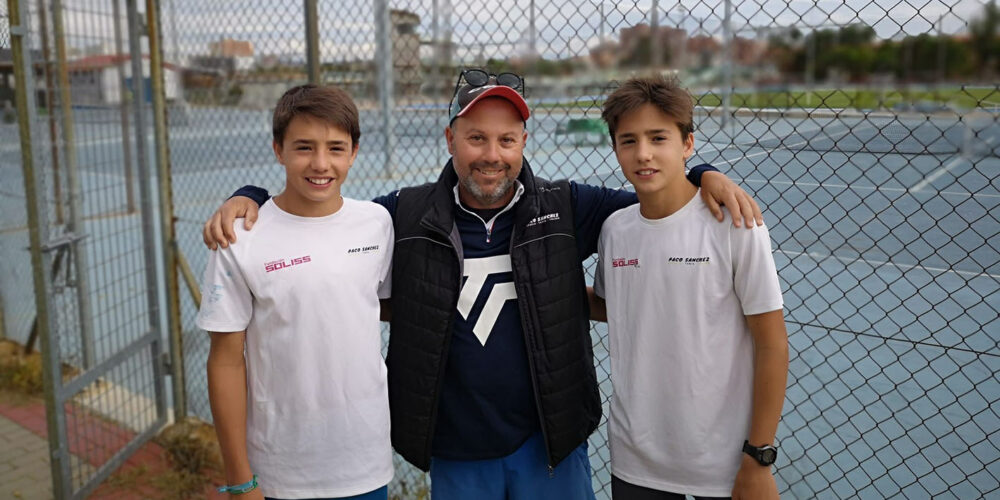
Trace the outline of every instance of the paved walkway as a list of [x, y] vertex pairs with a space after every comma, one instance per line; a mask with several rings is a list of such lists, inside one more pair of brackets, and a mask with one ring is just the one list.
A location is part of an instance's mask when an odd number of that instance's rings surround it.
[[23, 500], [49, 500], [53, 498], [52, 493], [47, 440], [0, 414], [0, 498]]
[[[0, 400], [0, 500], [53, 500], [44, 404], [36, 398], [12, 401], [8, 394], [2, 394]], [[83, 411], [68, 409], [75, 425], [71, 429], [68, 446], [72, 455], [72, 471], [76, 478], [73, 483], [78, 486], [135, 435], [105, 419], [97, 418]], [[87, 499], [144, 500], [162, 498], [171, 495], [152, 483], [155, 478], [172, 479], [166, 451], [154, 442], [148, 442], [132, 455], [115, 474], [120, 474], [120, 480], [104, 482]], [[216, 494], [211, 484], [205, 484], [203, 492], [195, 497], [202, 498], [225, 498], [220, 494]], [[210, 483], [221, 483], [221, 478], [206, 479]]]

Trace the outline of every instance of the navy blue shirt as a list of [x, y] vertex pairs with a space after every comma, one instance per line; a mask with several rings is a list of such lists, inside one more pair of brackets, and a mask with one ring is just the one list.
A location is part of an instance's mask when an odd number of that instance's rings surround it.
[[[540, 428], [540, 415], [537, 408], [521, 320], [514, 291], [510, 260], [510, 241], [514, 220], [514, 209], [501, 212], [491, 221], [485, 221], [461, 206], [455, 206], [455, 223], [461, 236], [464, 277], [447, 359], [432, 447], [432, 456], [447, 459], [469, 460], [503, 457], [513, 452]], [[637, 202], [636, 194], [628, 191], [611, 189], [570, 182], [579, 259], [583, 261], [596, 252], [599, 234], [604, 221], [611, 213]], [[236, 192], [261, 203], [267, 199], [267, 192], [248, 185]], [[398, 191], [372, 200], [382, 205], [395, 217]], [[697, 183], [702, 172], [715, 168], [695, 168], [688, 178]]]

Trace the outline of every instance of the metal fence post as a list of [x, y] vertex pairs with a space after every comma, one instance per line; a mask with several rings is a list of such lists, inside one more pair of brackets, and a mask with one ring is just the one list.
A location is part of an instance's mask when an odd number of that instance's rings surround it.
[[77, 169], [73, 111], [72, 112], [63, 17], [62, 0], [52, 0], [52, 14], [56, 46], [60, 108], [62, 116], [62, 140], [69, 191], [69, 221], [66, 232], [71, 238], [70, 246], [74, 259], [74, 273], [77, 296], [84, 367], [88, 369], [94, 366], [96, 361], [88, 272], [87, 246], [83, 240], [82, 206], [81, 202], [82, 190]]
[[[159, 8], [157, 0], [146, 0], [147, 25], [150, 56], [150, 69], [152, 84], [154, 124], [154, 146], [156, 150], [157, 173], [159, 189], [160, 225], [163, 243], [163, 259], [166, 294], [167, 316], [167, 329], [170, 343], [172, 388], [175, 421], [179, 421], [187, 415], [183, 356], [182, 335], [180, 325], [180, 309], [176, 254], [177, 250], [177, 243], [174, 229], [171, 174], [168, 137], [168, 127], [165, 102], [165, 86], [162, 55], [163, 51], [159, 18]], [[157, 394], [157, 406], [161, 416], [165, 410], [161, 394]], [[154, 366], [160, 366], [157, 359]], [[162, 385], [156, 384], [158, 390]]]
[[306, 46], [307, 66], [309, 82], [313, 84], [321, 84], [321, 74], [319, 50], [319, 41], [318, 18], [317, 0], [304, 0], [304, 5], [306, 36]]
[[148, 163], [146, 118], [144, 113], [145, 103], [145, 92], [141, 37], [142, 36], [137, 8], [137, 0], [126, 0], [126, 13], [128, 20], [129, 46], [131, 57], [131, 65], [133, 100], [133, 111], [135, 119], [136, 159], [138, 173], [144, 262], [147, 291], [146, 295], [150, 330], [159, 331], [159, 305], [157, 294], [153, 292], [159, 288], [156, 274], [157, 264], [155, 254], [155, 223], [153, 215], [155, 209], [152, 198], [150, 169]]
[[7, 338], [6, 331], [5, 322], [4, 305], [3, 296], [4, 295], [0, 294], [0, 340], [3, 340]]
[[650, 14], [650, 38], [649, 42], [651, 51], [650, 56], [650, 65], [654, 71], [659, 71], [662, 59], [662, 50], [659, 38], [659, 19], [658, 0], [653, 0]]
[[387, 0], [375, 0], [374, 5], [376, 44], [376, 54], [375, 61], [377, 77], [377, 90], [382, 119], [384, 164], [383, 170], [385, 178], [391, 178], [395, 173], [394, 160], [395, 137], [393, 109], [394, 105], [393, 64], [393, 54], [390, 18]]
[[57, 138], [58, 136], [55, 113], [51, 112], [52, 107], [54, 83], [52, 76], [53, 71], [51, 57], [51, 51], [49, 43], [48, 25], [45, 0], [39, 0], [37, 8], [39, 23], [44, 69], [45, 87], [45, 105], [50, 111], [48, 115], [53, 181], [54, 206], [55, 210], [55, 222], [61, 225], [64, 221], [62, 191], [60, 180], [59, 155]]
[[[127, 212], [134, 213], [136, 209], [134, 187], [131, 142], [129, 131], [129, 118], [128, 111], [129, 103], [126, 99], [127, 89], [125, 78], [125, 61], [120, 57], [116, 57], [116, 68], [119, 90], [119, 106], [121, 126], [123, 161], [124, 170]], [[113, 19], [116, 55], [125, 53], [122, 42], [120, 0], [112, 0], [113, 8]]]
[[59, 345], [50, 338], [50, 333], [57, 330], [54, 319], [49, 317], [49, 276], [47, 272], [51, 259], [51, 255], [43, 252], [42, 239], [48, 236], [48, 222], [45, 216], [46, 202], [37, 195], [44, 191], [44, 177], [36, 179], [35, 175], [33, 143], [33, 124], [37, 123], [37, 114], [35, 105], [33, 65], [30, 52], [29, 21], [27, 9], [22, 12], [19, 0], [7, 0], [10, 28], [9, 26], [15, 83], [15, 99], [19, 132], [33, 279], [37, 326], [41, 343], [43, 368], [42, 377], [45, 396], [47, 433], [49, 437], [50, 467], [54, 498], [65, 498], [71, 490], [71, 476], [68, 456], [66, 424], [63, 409], [56, 404], [56, 396], [61, 386], [61, 369]]
[[[727, 126], [731, 124], [731, 99], [733, 91], [733, 66], [735, 63], [732, 52], [732, 42], [733, 34], [731, 24], [732, 4], [732, 0], [725, 0], [725, 6], [723, 26], [725, 54], [726, 62], [724, 66], [723, 112], [720, 130], [725, 130]], [[729, 134], [731, 142], [734, 140], [733, 134]]]

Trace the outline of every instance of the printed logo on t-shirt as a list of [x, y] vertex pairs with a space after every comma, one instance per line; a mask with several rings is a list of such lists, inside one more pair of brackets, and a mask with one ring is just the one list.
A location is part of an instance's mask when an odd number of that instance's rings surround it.
[[[485, 285], [488, 277], [492, 274], [510, 273], [512, 268], [509, 254], [483, 258], [469, 258], [464, 260], [464, 270], [463, 275], [468, 277], [461, 290], [458, 303], [458, 310], [464, 320], [468, 318], [473, 306]], [[494, 283], [485, 304], [472, 331], [484, 347], [505, 302], [517, 298], [513, 282]]]
[[612, 258], [612, 268], [634, 267], [638, 268], [640, 267], [638, 258], [631, 259], [623, 258]]
[[703, 257], [669, 257], [667, 262], [673, 264], [694, 265], [699, 264], [706, 265], [710, 263], [710, 257], [707, 256]]
[[289, 259], [281, 259], [264, 263], [266, 273], [272, 272], [302, 264], [311, 262], [311, 256], [305, 256]]
[[352, 248], [347, 251], [348, 254], [365, 253], [371, 253], [376, 251], [380, 248], [378, 244], [374, 245], [370, 245], [361, 247]]

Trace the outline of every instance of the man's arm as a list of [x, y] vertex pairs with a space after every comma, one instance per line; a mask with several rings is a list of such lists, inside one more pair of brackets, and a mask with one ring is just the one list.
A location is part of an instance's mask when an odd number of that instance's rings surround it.
[[[788, 367], [788, 349], [787, 336], [782, 310], [745, 316], [754, 342], [754, 372], [751, 426], [747, 439], [752, 446], [773, 445], [784, 399]], [[742, 463], [737, 475], [732, 492], [732, 499], [778, 499], [776, 483], [770, 467], [761, 465], [748, 455], [743, 454]], [[735, 448], [740, 443], [733, 443]]]
[[216, 250], [220, 246], [225, 249], [230, 244], [236, 242], [236, 236], [233, 230], [233, 222], [236, 218], [244, 217], [244, 228], [249, 231], [258, 218], [258, 210], [270, 197], [267, 190], [256, 186], [248, 185], [237, 190], [206, 222], [203, 227], [203, 243], [212, 250]]
[[[243, 353], [244, 347], [245, 331], [231, 333], [211, 332], [211, 345], [207, 363], [208, 386], [211, 410], [224, 464], [226, 485], [236, 485], [246, 483], [252, 479], [253, 474], [248, 460], [246, 442], [247, 396], [247, 371]], [[256, 489], [248, 493], [240, 495], [240, 499], [263, 499], [260, 489]]]
[[[722, 173], [716, 170], [702, 172], [700, 178], [701, 196], [715, 217], [720, 222], [724, 221], [724, 213], [719, 206], [725, 206], [729, 211], [732, 217], [732, 222], [735, 227], [743, 226], [749, 229], [757, 225], [763, 225], [763, 216], [760, 208], [754, 199], [739, 186]], [[690, 181], [692, 174], [688, 174]]]
[[[236, 191], [206, 222], [203, 227], [203, 242], [210, 249], [215, 250], [220, 246], [225, 249], [229, 244], [236, 242], [236, 237], [233, 231], [233, 222], [236, 218], [244, 217], [244, 229], [250, 230], [258, 218], [258, 210], [270, 197], [267, 190], [251, 185], [247, 185]], [[388, 195], [378, 197], [373, 200], [387, 209], [392, 217], [394, 215], [398, 190]]]

